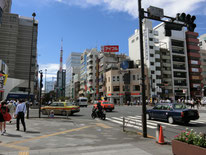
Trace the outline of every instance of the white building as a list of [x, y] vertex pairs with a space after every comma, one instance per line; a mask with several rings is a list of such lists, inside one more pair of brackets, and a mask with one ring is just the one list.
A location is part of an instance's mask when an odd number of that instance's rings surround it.
[[97, 61], [99, 53], [96, 48], [91, 48], [93, 49], [86, 49], [83, 53], [81, 57], [81, 65], [80, 82], [80, 90], [79, 95], [82, 96], [89, 96], [93, 99], [95, 98], [96, 82], [96, 74], [97, 70], [96, 69]]
[[[187, 51], [185, 30], [179, 31], [172, 31], [171, 37], [165, 36], [165, 32], [164, 23], [161, 23], [154, 28], [152, 28], [152, 22], [146, 19], [143, 22], [143, 33], [144, 53], [144, 57], [145, 63], [148, 68], [148, 75], [150, 79], [150, 94], [152, 98], [154, 96], [159, 97], [176, 99], [182, 97], [186, 97], [186, 96], [190, 98], [190, 93], [188, 68], [188, 64]], [[139, 31], [135, 29], [135, 34], [129, 38], [129, 55], [131, 59], [136, 60], [140, 59], [139, 38]]]
[[[148, 68], [148, 74], [150, 81], [150, 87], [151, 85], [150, 92], [150, 97], [157, 96], [162, 93], [162, 89], [160, 88], [161, 82], [161, 76], [160, 78], [161, 72], [160, 67], [160, 63], [159, 59], [160, 59], [159, 49], [159, 45], [155, 45], [158, 43], [159, 43], [158, 36], [158, 32], [153, 30], [151, 21], [145, 19], [143, 22], [143, 35], [144, 61], [146, 65]], [[129, 58], [135, 61], [139, 61], [140, 59], [140, 47], [139, 30], [136, 29], [134, 34], [128, 39], [129, 45]]]
[[81, 63], [80, 65], [81, 58], [81, 54], [83, 53], [72, 52], [67, 59], [66, 66], [66, 91], [65, 96], [68, 97], [73, 98], [74, 96], [74, 81], [73, 79], [75, 74], [80, 74], [80, 69]]

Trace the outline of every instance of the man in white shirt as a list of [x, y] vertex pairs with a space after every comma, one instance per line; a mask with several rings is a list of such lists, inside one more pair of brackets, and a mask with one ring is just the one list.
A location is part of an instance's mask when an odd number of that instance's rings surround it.
[[21, 122], [24, 128], [24, 132], [26, 132], [26, 128], [24, 116], [25, 116], [26, 110], [27, 109], [26, 106], [25, 102], [23, 100], [19, 100], [19, 103], [16, 108], [15, 115], [17, 119], [16, 124], [17, 129], [15, 130], [19, 131], [19, 122], [21, 119]]

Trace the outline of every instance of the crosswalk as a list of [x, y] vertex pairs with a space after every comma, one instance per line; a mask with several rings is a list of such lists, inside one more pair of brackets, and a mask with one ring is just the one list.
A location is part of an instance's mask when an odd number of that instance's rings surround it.
[[[137, 116], [130, 116], [124, 117], [125, 119], [125, 126], [127, 127], [131, 127], [137, 129], [142, 130], [142, 123], [141, 116], [135, 115]], [[161, 125], [164, 129], [166, 126], [169, 127], [176, 127], [180, 125], [176, 124], [170, 124], [166, 122], [159, 121], [153, 120], [147, 120], [147, 128], [154, 129], [156, 129], [158, 124], [162, 124]], [[106, 118], [106, 120], [107, 120], [114, 123], [118, 124], [123, 125], [123, 117], [113, 117], [109, 118]], [[191, 121], [190, 124], [206, 124], [206, 120], [202, 120], [204, 119], [201, 120]]]

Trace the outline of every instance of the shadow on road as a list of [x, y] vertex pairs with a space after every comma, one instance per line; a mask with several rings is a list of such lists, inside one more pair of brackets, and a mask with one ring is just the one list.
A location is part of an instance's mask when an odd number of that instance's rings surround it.
[[4, 136], [11, 137], [23, 137], [21, 135], [13, 134], [6, 133], [8, 134], [4, 135]]
[[42, 132], [36, 131], [26, 131], [26, 133], [37, 134], [41, 133]]

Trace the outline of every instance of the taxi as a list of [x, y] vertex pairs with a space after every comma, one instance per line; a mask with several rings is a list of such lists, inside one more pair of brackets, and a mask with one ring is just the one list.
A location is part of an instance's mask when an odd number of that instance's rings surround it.
[[96, 102], [101, 102], [101, 105], [105, 111], [110, 111], [114, 110], [115, 106], [114, 108], [114, 104], [111, 103], [111, 102], [103, 100], [98, 100], [100, 101], [96, 101], [94, 105], [93, 107], [96, 108], [97, 107], [97, 103]]
[[49, 114], [51, 110], [53, 110], [54, 114], [67, 115], [67, 114], [69, 115], [73, 115], [73, 114], [78, 112], [80, 111], [80, 107], [75, 105], [71, 102], [54, 102], [49, 105], [50, 106], [41, 107], [41, 111], [43, 115], [45, 115]]

